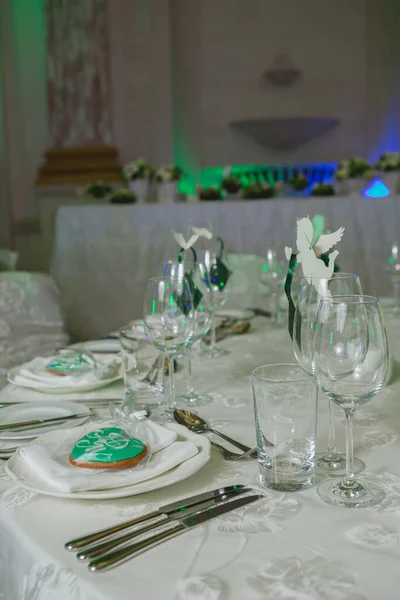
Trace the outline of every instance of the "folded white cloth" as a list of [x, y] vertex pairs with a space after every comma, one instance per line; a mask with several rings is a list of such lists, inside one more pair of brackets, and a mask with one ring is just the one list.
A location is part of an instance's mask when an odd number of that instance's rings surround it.
[[97, 368], [90, 371], [86, 371], [81, 374], [78, 373], [69, 375], [59, 376], [46, 371], [46, 367], [52, 357], [36, 357], [31, 361], [22, 365], [17, 371], [14, 368], [9, 374], [9, 381], [20, 386], [41, 389], [67, 388], [72, 390], [84, 386], [97, 385], [104, 380], [107, 384], [120, 378], [120, 359], [113, 355], [107, 355], [104, 354], [96, 356]]
[[31, 469], [53, 489], [65, 493], [94, 490], [104, 490], [131, 485], [151, 479], [173, 468], [196, 455], [199, 449], [193, 442], [176, 442], [177, 434], [174, 432], [149, 420], [141, 423], [146, 429], [147, 441], [152, 452], [152, 456], [146, 465], [130, 469], [112, 470], [99, 470], [77, 467], [69, 463], [68, 456], [74, 444], [79, 438], [90, 430], [106, 427], [106, 423], [93, 425], [89, 428], [82, 427], [63, 431], [63, 435], [62, 448], [70, 447], [60, 455], [61, 445], [33, 443], [20, 449], [19, 455]]

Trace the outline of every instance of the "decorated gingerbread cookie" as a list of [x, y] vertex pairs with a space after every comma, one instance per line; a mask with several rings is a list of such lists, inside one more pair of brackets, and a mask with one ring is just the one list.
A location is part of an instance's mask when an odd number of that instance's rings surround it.
[[107, 427], [89, 432], [77, 441], [73, 448], [69, 458], [70, 463], [78, 467], [97, 469], [110, 469], [115, 468], [122, 469], [136, 466], [148, 454], [148, 449], [146, 445], [138, 439], [132, 438], [122, 429], [117, 427]]
[[69, 353], [71, 354], [60, 355], [53, 358], [46, 366], [46, 371], [56, 375], [63, 376], [70, 374], [70, 373], [78, 370], [87, 369], [89, 364], [87, 359], [83, 355], [79, 353]]

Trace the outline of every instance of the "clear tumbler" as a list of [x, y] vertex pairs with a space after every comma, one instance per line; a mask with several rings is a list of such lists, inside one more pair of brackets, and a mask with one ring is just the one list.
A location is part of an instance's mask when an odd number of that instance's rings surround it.
[[315, 458], [317, 407], [317, 396], [315, 382], [296, 364], [271, 364], [256, 368], [252, 373], [252, 381], [256, 432], [260, 480], [265, 487], [281, 491], [295, 491], [308, 488], [313, 484], [315, 469]]

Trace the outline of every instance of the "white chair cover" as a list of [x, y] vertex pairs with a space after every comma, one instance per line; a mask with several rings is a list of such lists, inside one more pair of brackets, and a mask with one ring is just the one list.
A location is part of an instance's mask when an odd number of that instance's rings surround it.
[[50, 355], [57, 349], [66, 345], [69, 337], [65, 333], [62, 313], [60, 308], [59, 293], [52, 279], [48, 275], [37, 273], [17, 272], [0, 272], [0, 387], [6, 383], [6, 375], [9, 368], [16, 366], [39, 355]]

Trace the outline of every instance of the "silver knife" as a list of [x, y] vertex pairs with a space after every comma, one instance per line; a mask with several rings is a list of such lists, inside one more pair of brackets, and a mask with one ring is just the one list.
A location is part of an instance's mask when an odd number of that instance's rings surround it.
[[253, 491], [249, 488], [235, 489], [224, 495], [218, 496], [212, 499], [185, 509], [184, 513], [180, 510], [169, 514], [162, 520], [157, 520], [149, 525], [131, 531], [124, 535], [112, 539], [83, 549], [77, 555], [77, 560], [91, 560], [101, 556], [128, 541], [130, 541], [137, 537], [154, 529], [156, 529], [162, 525], [191, 516], [199, 512], [213, 507], [238, 496]]
[[46, 419], [38, 419], [27, 421], [13, 423], [0, 425], [0, 431], [30, 428], [49, 424], [71, 420], [75, 419], [88, 418], [91, 414], [81, 414], [83, 415], [76, 414]]
[[192, 528], [224, 514], [256, 501], [263, 497], [262, 495], [251, 495], [242, 497], [206, 510], [174, 522], [173, 526], [160, 532], [149, 538], [128, 545], [120, 549], [97, 558], [89, 563], [88, 567], [91, 572], [99, 572], [113, 568], [133, 557], [161, 543], [166, 540], [177, 536], [187, 531]]
[[123, 530], [157, 518], [157, 523], [163, 523], [168, 520], [168, 516], [176, 512], [183, 513], [189, 507], [194, 506], [223, 495], [229, 494], [236, 490], [241, 490], [247, 487], [242, 484], [219, 488], [193, 496], [162, 506], [157, 510], [146, 514], [142, 516], [92, 533], [70, 541], [65, 544], [65, 549], [70, 551], [77, 550], [84, 548], [97, 541], [113, 535]]

